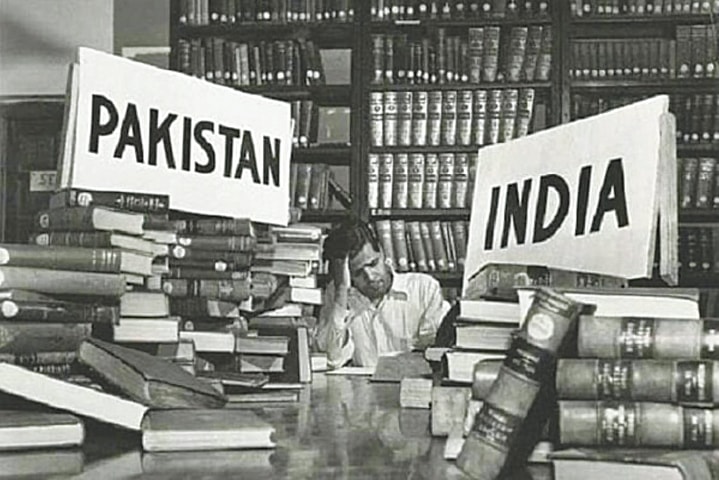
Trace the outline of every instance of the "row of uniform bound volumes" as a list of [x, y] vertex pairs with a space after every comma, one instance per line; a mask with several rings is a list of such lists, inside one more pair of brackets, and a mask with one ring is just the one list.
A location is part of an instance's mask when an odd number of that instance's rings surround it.
[[550, 79], [552, 64], [552, 27], [547, 25], [503, 27], [495, 26], [469, 27], [465, 35], [447, 34], [446, 28], [440, 27], [430, 35], [416, 37], [406, 34], [371, 34], [373, 71], [372, 84], [417, 84], [508, 83], [546, 81]]
[[355, 14], [353, 0], [274, 0], [270, 1], [262, 0], [180, 0], [178, 23], [182, 25], [195, 25], [228, 24], [263, 22], [276, 23], [337, 22], [346, 22], [353, 21]]
[[675, 15], [704, 14], [719, 11], [719, 2], [714, 0], [591, 0], [570, 0], [570, 10], [572, 16], [585, 17], [608, 15]]
[[[677, 141], [686, 144], [694, 144], [715, 142], [719, 141], [719, 95], [710, 93], [703, 94], [671, 94], [669, 109], [675, 116]], [[580, 94], [572, 96], [572, 118], [577, 119], [593, 115], [640, 100], [639, 96], [614, 96], [610, 98]]]
[[516, 89], [515, 88], [490, 90], [398, 91], [370, 92], [370, 143], [372, 147], [393, 146], [460, 146], [496, 144], [527, 135], [530, 131], [534, 110], [535, 90], [530, 88]]
[[679, 272], [682, 273], [702, 272], [707, 273], [719, 273], [719, 243], [719, 231], [716, 226], [709, 226], [705, 224], [704, 226], [681, 226], [679, 229], [679, 243], [678, 247], [679, 265]]
[[[282, 395], [284, 400], [296, 400], [301, 384], [311, 381], [310, 330], [314, 325], [313, 308], [322, 302], [315, 275], [321, 255], [321, 230], [312, 226], [271, 227], [254, 224], [248, 220], [187, 215], [170, 220], [168, 196], [69, 190], [53, 193], [49, 207], [37, 214], [34, 232], [28, 244], [3, 244], [0, 248], [3, 257], [0, 328], [2, 332], [0, 392], [10, 395], [9, 406], [25, 407], [25, 399], [113, 425], [141, 432], [145, 451], [189, 448], [172, 435], [193, 435], [192, 449], [272, 447], [272, 427], [253, 415], [239, 413], [230, 419], [224, 411], [196, 410], [221, 407], [229, 400], [241, 402]], [[55, 417], [49, 412], [26, 418], [30, 441], [2, 437], [3, 448], [28, 448], [79, 445], [84, 441], [84, 423], [75, 416]], [[55, 441], [47, 439], [56, 423], [73, 425], [73, 437]], [[260, 443], [247, 442], [248, 428], [262, 431]], [[163, 409], [181, 407], [189, 410], [164, 414]], [[217, 435], [229, 429], [232, 436]]]
[[593, 39], [571, 40], [571, 66], [569, 71], [572, 78], [576, 80], [609, 79], [650, 79], [667, 78], [671, 79], [714, 78], [719, 77], [719, 69], [716, 64], [717, 54], [717, 42], [713, 25], [676, 25], [676, 39], [663, 38], [641, 39]]
[[370, 13], [372, 20], [456, 20], [490, 18], [495, 19], [520, 17], [525, 18], [547, 17], [550, 13], [551, 2], [547, 0], [447, 0], [443, 1], [409, 0], [372, 0]]
[[248, 42], [239, 42], [217, 37], [204, 37], [189, 39], [179, 38], [177, 53], [179, 71], [214, 83], [231, 86], [308, 86], [325, 84], [324, 70], [319, 50], [312, 40], [303, 39]]
[[472, 197], [472, 190], [478, 157], [477, 153], [444, 153], [440, 154], [428, 153], [396, 154], [386, 153], [384, 154], [370, 154], [368, 164], [368, 205], [370, 209], [432, 209], [469, 208]]
[[678, 185], [678, 189], [679, 207], [686, 209], [696, 208], [703, 209], [710, 209], [719, 208], [719, 169], [716, 158], [708, 157], [692, 158], [678, 158], [678, 172], [679, 176]]

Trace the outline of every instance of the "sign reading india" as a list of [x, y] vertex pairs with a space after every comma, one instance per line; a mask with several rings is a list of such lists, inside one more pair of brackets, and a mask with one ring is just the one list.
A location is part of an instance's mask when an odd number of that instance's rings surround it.
[[503, 144], [480, 149], [469, 231], [468, 254], [464, 277], [465, 295], [471, 288], [471, 283], [483, 266], [492, 263], [529, 264], [633, 278], [650, 276], [652, 264], [659, 202], [660, 166], [661, 124], [668, 110], [668, 97], [659, 96], [595, 116], [550, 129]]
[[71, 99], [66, 116], [67, 127], [65, 152], [60, 168], [60, 186], [104, 190], [168, 194], [173, 209], [202, 214], [249, 218], [256, 221], [286, 226], [288, 218], [289, 178], [291, 146], [291, 126], [290, 107], [287, 103], [237, 91], [182, 74], [161, 69], [81, 47], [72, 74]]

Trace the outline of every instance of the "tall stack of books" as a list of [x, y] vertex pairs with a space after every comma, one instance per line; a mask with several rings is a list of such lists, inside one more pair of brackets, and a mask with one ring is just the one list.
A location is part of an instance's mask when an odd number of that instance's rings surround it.
[[577, 358], [561, 358], [557, 364], [556, 389], [559, 400], [559, 440], [566, 449], [553, 453], [557, 478], [593, 478], [591, 470], [612, 469], [621, 478], [638, 478], [642, 475], [657, 475], [665, 471], [708, 471], [707, 456], [698, 451], [717, 448], [715, 405], [717, 401], [716, 363], [713, 354], [718, 323], [714, 320], [699, 318], [698, 292], [681, 289], [628, 290], [622, 293], [606, 294], [595, 299], [596, 310], [592, 315], [580, 315], [577, 338]]

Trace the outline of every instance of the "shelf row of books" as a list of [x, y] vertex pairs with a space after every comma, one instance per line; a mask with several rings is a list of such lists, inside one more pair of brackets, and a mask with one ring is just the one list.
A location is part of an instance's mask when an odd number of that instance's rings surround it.
[[504, 27], [499, 26], [469, 27], [465, 36], [447, 34], [447, 28], [438, 28], [431, 37], [424, 34], [416, 38], [407, 34], [375, 34], [371, 35], [373, 71], [372, 84], [461, 84], [534, 82], [549, 81], [552, 67], [552, 27], [548, 25]]
[[543, 18], [549, 15], [551, 2], [544, 0], [531, 0], [522, 2], [515, 0], [451, 0], [447, 1], [385, 0], [372, 0], [370, 13], [372, 20], [434, 20], [493, 19], [516, 18]]
[[263, 41], [250, 43], [238, 42], [218, 37], [204, 37], [178, 40], [177, 61], [179, 71], [214, 83], [231, 86], [269, 85], [276, 86], [302, 86], [321, 85], [325, 83], [323, 66], [319, 51], [311, 39]]
[[[670, 94], [670, 111], [676, 116], [676, 127], [677, 141], [683, 144], [703, 144], [719, 141], [719, 95], [710, 93], [697, 93], [695, 94]], [[574, 119], [582, 118], [600, 113], [607, 110], [629, 104], [646, 96], [616, 96], [576, 94], [572, 96], [572, 115]]]
[[575, 80], [585, 80], [614, 78], [618, 79], [705, 78], [718, 78], [719, 70], [716, 65], [717, 44], [713, 27], [709, 25], [677, 25], [676, 30], [676, 39], [660, 38], [641, 39], [631, 38], [594, 39], [571, 40], [571, 57], [570, 76]]
[[467, 222], [462, 220], [452, 221], [416, 221], [394, 220], [379, 220], [374, 222], [373, 226], [386, 257], [390, 260], [395, 270], [399, 272], [415, 271], [424, 272], [458, 272], [462, 270], [466, 258]]
[[530, 88], [516, 89], [511, 88], [491, 90], [399, 91], [371, 92], [369, 100], [370, 112], [370, 143], [371, 147], [394, 146], [464, 146], [502, 143], [528, 134], [533, 120], [535, 90]]
[[467, 208], [471, 200], [478, 157], [477, 153], [444, 153], [438, 154], [430, 153], [370, 154], [368, 160], [368, 205], [370, 209], [402, 209]]
[[680, 226], [679, 233], [678, 255], [680, 273], [696, 272], [715, 273], [719, 273], [719, 236], [719, 231], [717, 225], [707, 224], [703, 224], [696, 226]]
[[354, 16], [353, 0], [329, 0], [322, 2], [307, 0], [294, 1], [286, 0], [280, 0], [273, 2], [254, 0], [182, 0], [180, 3], [178, 23], [182, 25], [227, 25], [260, 22], [283, 24], [284, 23], [329, 22], [348, 22], [353, 20]]
[[679, 207], [686, 209], [692, 208], [707, 209], [714, 209], [719, 208], [719, 169], [716, 158], [708, 157], [703, 157], [699, 158], [678, 158], [678, 183]]
[[719, 2], [713, 1], [707, 1], [697, 2], [689, 0], [571, 0], [570, 5], [571, 15], [577, 17], [587, 17], [647, 15], [678, 15], [705, 14], [719, 11]]
[[334, 106], [324, 106], [313, 100], [291, 100], [291, 115], [294, 122], [293, 131], [293, 147], [307, 147], [318, 145], [348, 146], [350, 142], [350, 121], [351, 111], [350, 107]]

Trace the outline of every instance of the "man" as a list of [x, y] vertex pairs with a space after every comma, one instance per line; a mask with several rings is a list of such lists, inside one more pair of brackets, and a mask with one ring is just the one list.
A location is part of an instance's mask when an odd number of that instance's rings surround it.
[[352, 360], [356, 366], [376, 366], [379, 355], [400, 351], [406, 351], [431, 345], [444, 315], [449, 309], [448, 303], [443, 299], [439, 283], [430, 275], [419, 273], [395, 273], [385, 256], [373, 231], [364, 223], [351, 220], [330, 233], [324, 243], [324, 257], [329, 260], [331, 280], [326, 289], [317, 334], [317, 345], [328, 354], [328, 361], [331, 368], [337, 368]]

